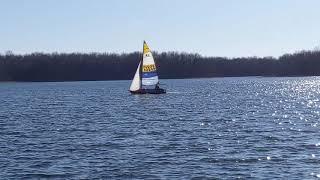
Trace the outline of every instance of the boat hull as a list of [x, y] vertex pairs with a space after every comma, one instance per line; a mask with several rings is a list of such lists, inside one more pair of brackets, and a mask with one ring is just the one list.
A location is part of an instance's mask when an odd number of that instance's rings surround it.
[[165, 94], [166, 92], [166, 90], [161, 88], [157, 89], [140, 89], [136, 91], [130, 91], [132, 95], [133, 94]]

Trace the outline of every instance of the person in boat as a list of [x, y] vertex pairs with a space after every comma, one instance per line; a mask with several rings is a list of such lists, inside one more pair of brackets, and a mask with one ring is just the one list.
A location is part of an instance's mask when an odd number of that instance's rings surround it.
[[155, 86], [155, 89], [158, 90], [160, 89], [159, 84], [158, 82]]

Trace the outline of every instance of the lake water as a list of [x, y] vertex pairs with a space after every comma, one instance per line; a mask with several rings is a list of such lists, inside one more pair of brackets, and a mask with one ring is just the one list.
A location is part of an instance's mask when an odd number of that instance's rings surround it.
[[253, 77], [243, 78], [224, 78], [173, 80], [162, 80], [169, 93], [162, 95], [130, 95], [128, 89], [131, 81], [69, 82], [29, 83], [0, 83], [0, 179], [37, 179], [41, 178], [78, 179], [94, 178], [109, 179], [202, 179], [222, 178], [229, 179], [237, 178], [270, 179], [311, 179], [320, 178], [320, 77], [265, 78]]

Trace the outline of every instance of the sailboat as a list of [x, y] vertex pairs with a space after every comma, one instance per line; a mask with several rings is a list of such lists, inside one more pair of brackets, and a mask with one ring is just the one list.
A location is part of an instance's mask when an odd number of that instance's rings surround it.
[[129, 91], [133, 94], [162, 94], [166, 93], [166, 90], [159, 87], [159, 79], [158, 77], [156, 65], [152, 54], [146, 42], [144, 40], [143, 45], [143, 54], [142, 58], [139, 63], [135, 74], [131, 84], [130, 89]]

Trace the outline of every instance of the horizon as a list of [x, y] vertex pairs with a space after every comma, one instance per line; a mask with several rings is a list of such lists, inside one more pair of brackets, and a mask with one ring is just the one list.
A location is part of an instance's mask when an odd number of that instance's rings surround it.
[[[185, 54], [196, 55], [200, 55], [201, 57], [208, 58], [225, 58], [229, 59], [244, 58], [256, 58], [254, 57], [261, 58], [276, 58], [276, 59], [280, 58], [280, 57], [288, 54], [291, 55], [298, 54], [304, 52], [319, 52], [320, 50], [318, 47], [316, 47], [310, 50], [301, 49], [303, 50], [297, 50], [293, 52], [289, 53], [285, 53], [281, 54], [278, 56], [237, 56], [232, 57], [226, 56], [206, 56], [196, 52], [192, 53], [188, 52], [170, 51], [161, 52], [155, 51], [151, 49], [152, 54], [171, 53]], [[71, 52], [47, 52], [39, 51], [24, 53], [16, 53], [10, 50], [9, 50], [5, 52], [0, 52], [0, 56], [4, 56], [8, 54], [10, 54], [16, 56], [26, 56], [34, 54], [46, 54], [44, 55], [61, 54], [99, 54], [103, 55], [106, 54], [106, 55], [110, 54], [123, 55], [137, 53], [142, 53], [142, 51], [122, 52], [121, 53], [115, 52], [93, 52], [95, 51], [89, 52], [79, 52], [81, 51], [75, 52], [77, 51]]]
[[196, 54], [206, 57], [226, 57], [230, 58], [241, 57], [277, 57], [306, 50], [311, 51], [319, 48], [320, 42], [320, 25], [316, 23], [320, 16], [318, 9], [320, 2], [315, 0], [300, 1], [294, 0], [259, 2], [252, 0], [247, 0], [239, 2], [231, 0], [222, 2], [216, 1], [202, 0], [198, 2], [177, 0], [173, 1], [166, 0], [161, 2], [153, 2], [142, 0], [137, 3], [129, 1], [118, 1], [114, 0], [108, 1], [98, 0], [91, 2], [83, 0], [56, 1], [26, 0], [12, 0], [2, 2], [2, 9], [0, 15], [3, 28], [0, 29], [0, 53], [4, 55], [7, 51], [11, 51], [15, 54], [48, 53], [113, 53], [120, 54], [124, 53], [141, 52], [143, 39], [147, 42], [153, 52], [172, 52]]

